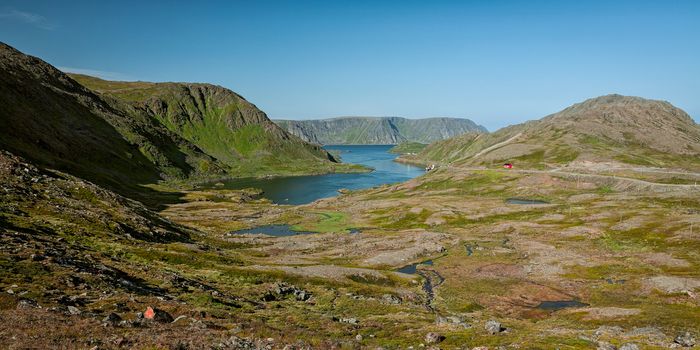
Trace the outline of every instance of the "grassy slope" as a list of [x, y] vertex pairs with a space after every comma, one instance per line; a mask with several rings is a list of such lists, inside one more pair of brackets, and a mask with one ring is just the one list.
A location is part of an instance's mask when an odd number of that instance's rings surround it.
[[250, 176], [274, 174], [293, 174], [316, 173], [340, 170], [357, 170], [356, 167], [336, 164], [328, 154], [318, 146], [309, 144], [285, 132], [270, 121], [261, 111], [238, 95], [221, 87], [205, 84], [130, 82], [115, 82], [82, 75], [72, 74], [71, 76], [86, 86], [105, 95], [128, 102], [137, 108], [145, 110], [169, 130], [187, 140], [230, 167], [230, 172], [238, 176]]
[[391, 153], [398, 154], [417, 153], [424, 149], [427, 145], [422, 143], [416, 142], [404, 142], [393, 147], [388, 151]]
[[[520, 167], [544, 169], [568, 164], [575, 161], [614, 162], [632, 165], [659, 167], [673, 167], [700, 170], [700, 127], [682, 111], [665, 102], [615, 95], [611, 95], [585, 101], [543, 119], [509, 127], [478, 137], [468, 134], [431, 144], [415, 157], [402, 157], [404, 161], [424, 163], [430, 162], [451, 163], [461, 165], [495, 165], [511, 161]], [[480, 154], [481, 151], [510, 139], [519, 134], [521, 135], [507, 143]]]

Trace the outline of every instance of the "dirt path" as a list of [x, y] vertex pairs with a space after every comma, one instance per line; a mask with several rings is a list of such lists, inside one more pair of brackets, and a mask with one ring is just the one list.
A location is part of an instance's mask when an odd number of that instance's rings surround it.
[[483, 154], [506, 145], [507, 144], [513, 141], [522, 135], [522, 132], [519, 132], [519, 133], [510, 138], [506, 140], [493, 145], [484, 149], [477, 153], [473, 156], [470, 158], [476, 158], [482, 155]]

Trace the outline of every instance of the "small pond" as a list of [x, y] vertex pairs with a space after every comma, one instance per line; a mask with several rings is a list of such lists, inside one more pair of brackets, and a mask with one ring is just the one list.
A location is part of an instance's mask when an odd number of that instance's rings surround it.
[[429, 260], [409, 265], [401, 268], [396, 271], [399, 272], [407, 274], [415, 274], [417, 271], [417, 267], [420, 265], [432, 266], [433, 265], [433, 261], [432, 260]]
[[276, 237], [291, 236], [303, 234], [311, 234], [316, 232], [302, 231], [296, 231], [292, 229], [290, 225], [265, 225], [248, 229], [244, 229], [230, 232], [233, 234], [259, 234], [272, 236]]
[[589, 306], [589, 304], [584, 303], [574, 300], [565, 300], [563, 301], [544, 301], [540, 303], [537, 307], [538, 309], [554, 311], [563, 309], [568, 308], [575, 308]]

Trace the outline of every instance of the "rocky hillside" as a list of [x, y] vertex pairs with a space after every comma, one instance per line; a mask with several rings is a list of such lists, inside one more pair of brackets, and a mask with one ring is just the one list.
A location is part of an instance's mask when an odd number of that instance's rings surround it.
[[605, 162], [639, 166], [700, 168], [700, 128], [688, 114], [667, 102], [619, 95], [608, 95], [590, 99], [538, 120], [501, 129], [491, 134], [468, 134], [435, 143], [425, 148], [420, 154], [402, 160], [421, 163], [434, 162], [474, 165], [486, 165], [513, 162], [526, 167], [545, 168], [587, 162]]
[[227, 166], [236, 174], [302, 173], [315, 168], [319, 172], [329, 170], [335, 160], [327, 152], [317, 145], [310, 144], [285, 131], [269, 120], [265, 113], [239, 95], [225, 88], [209, 84], [179, 83], [126, 82], [108, 81], [84, 75], [73, 74], [69, 75], [85, 86], [95, 91], [107, 100], [126, 103], [131, 109], [149, 116], [171, 132], [188, 141]]
[[468, 119], [449, 118], [408, 119], [397, 117], [342, 117], [337, 118], [318, 120], [275, 120], [276, 123], [289, 132], [309, 142], [320, 144], [398, 144], [404, 142], [411, 142], [428, 143], [444, 139], [472, 131], [486, 132], [485, 128]]
[[[137, 185], [166, 180], [176, 180], [228, 175], [241, 176], [332, 171], [336, 166], [332, 157], [318, 146], [309, 144], [280, 129], [253, 105], [229, 90], [206, 84], [190, 84], [116, 83], [83, 76], [75, 76], [81, 83], [40, 59], [26, 55], [7, 45], [0, 43], [0, 103], [4, 106], [0, 112], [1, 148], [22, 156], [41, 166], [62, 170], [123, 193], [140, 191]], [[90, 87], [100, 88], [100, 92], [94, 92]]]
[[195, 172], [199, 164], [210, 163], [212, 171], [218, 170], [220, 164], [195, 146], [171, 133], [154, 121], [134, 111], [131, 116], [125, 112], [118, 103], [108, 103], [52, 66], [37, 58], [26, 55], [4, 44], [0, 44], [0, 103], [4, 106], [0, 114], [0, 127], [3, 131], [0, 141], [0, 147], [25, 157], [42, 166], [63, 170], [100, 184], [126, 191], [130, 184], [152, 183], [162, 178], [188, 176]]

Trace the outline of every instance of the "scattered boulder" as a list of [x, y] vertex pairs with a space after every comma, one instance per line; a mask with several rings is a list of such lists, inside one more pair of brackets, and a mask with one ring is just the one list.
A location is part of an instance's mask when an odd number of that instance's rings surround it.
[[394, 295], [390, 294], [384, 294], [382, 297], [382, 301], [386, 303], [396, 305], [401, 304], [402, 300], [398, 297]]
[[72, 315], [78, 315], [82, 313], [81, 310], [74, 306], [68, 306], [67, 308], [68, 312]]
[[488, 320], [485, 325], [485, 329], [488, 333], [493, 335], [501, 332], [505, 330], [502, 326], [501, 323], [495, 320]]
[[430, 332], [426, 334], [425, 339], [426, 343], [431, 344], [436, 344], [442, 342], [445, 338], [444, 336], [438, 333], [432, 332]]
[[299, 288], [295, 286], [284, 283], [277, 283], [274, 287], [264, 293], [260, 300], [270, 302], [268, 301], [273, 301], [285, 299], [289, 297], [293, 296], [295, 300], [300, 301], [306, 301], [310, 299], [312, 295], [311, 293], [305, 290]]
[[349, 318], [341, 318], [333, 317], [333, 320], [337, 322], [350, 324], [355, 325], [359, 324], [359, 321], [355, 318], [351, 317]]
[[102, 319], [102, 325], [106, 327], [107, 326], [114, 326], [118, 325], [121, 320], [122, 322], [122, 318], [117, 314], [112, 312]]
[[605, 342], [598, 342], [597, 349], [598, 350], [617, 350], [617, 348], [615, 345]]
[[471, 328], [471, 325], [464, 320], [463, 318], [456, 316], [448, 316], [444, 317], [438, 317], [437, 322], [439, 324], [445, 324], [462, 327], [463, 328]]
[[237, 337], [233, 336], [228, 339], [215, 346], [214, 349], [226, 349], [247, 350], [253, 350], [262, 349], [255, 342]]
[[685, 332], [676, 336], [674, 340], [674, 343], [678, 344], [684, 347], [692, 347], [696, 344], [696, 340], [694, 336], [689, 332]]
[[143, 314], [143, 317], [146, 319], [161, 323], [170, 323], [174, 320], [172, 316], [168, 313], [164, 311], [157, 308], [153, 308], [149, 306]]
[[639, 348], [636, 344], [632, 343], [625, 343], [618, 349], [621, 350], [639, 350]]
[[472, 350], [489, 350], [489, 348], [485, 346], [480, 346], [472, 348]]
[[23, 309], [40, 308], [40, 306], [35, 300], [26, 298], [22, 298], [18, 303], [17, 306], [18, 309]]

